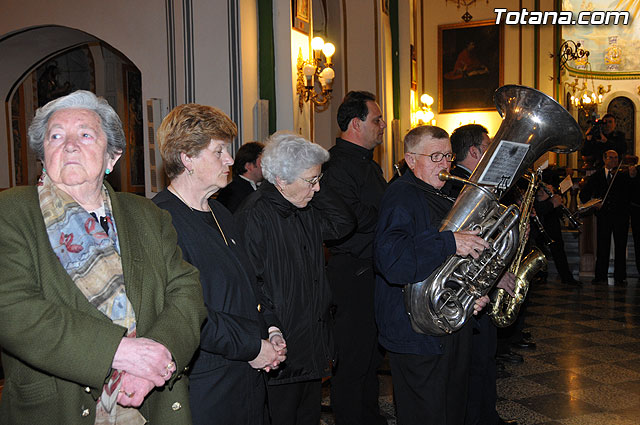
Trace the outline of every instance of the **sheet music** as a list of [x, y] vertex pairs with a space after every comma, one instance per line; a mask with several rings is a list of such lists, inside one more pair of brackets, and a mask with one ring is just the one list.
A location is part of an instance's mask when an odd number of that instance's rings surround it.
[[561, 183], [560, 181], [559, 187], [563, 195], [567, 190], [568, 190], [572, 188], [573, 184], [572, 180], [570, 176], [566, 176], [564, 180]]
[[489, 161], [488, 165], [483, 172], [478, 182], [480, 184], [492, 185], [501, 188], [506, 188], [510, 186], [514, 177], [529, 149], [529, 145], [505, 140], [501, 140], [498, 145]]

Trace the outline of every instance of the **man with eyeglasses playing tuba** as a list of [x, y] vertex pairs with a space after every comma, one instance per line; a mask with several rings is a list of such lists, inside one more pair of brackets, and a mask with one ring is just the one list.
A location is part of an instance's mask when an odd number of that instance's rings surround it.
[[[472, 325], [469, 320], [459, 331], [441, 337], [419, 334], [412, 329], [404, 302], [403, 285], [424, 280], [452, 254], [477, 257], [489, 244], [477, 235], [477, 231], [439, 232], [440, 224], [453, 205], [453, 199], [439, 191], [445, 183], [437, 177], [442, 170], [448, 171], [454, 158], [448, 133], [437, 126], [419, 126], [410, 131], [404, 138], [405, 159], [409, 169], [389, 187], [382, 200], [374, 245], [374, 256], [377, 273], [376, 280], [375, 309], [380, 344], [388, 351], [391, 368], [398, 423], [404, 425], [444, 424], [457, 425], [464, 423], [471, 356]], [[482, 309], [490, 299], [485, 296], [476, 301], [474, 314]]]

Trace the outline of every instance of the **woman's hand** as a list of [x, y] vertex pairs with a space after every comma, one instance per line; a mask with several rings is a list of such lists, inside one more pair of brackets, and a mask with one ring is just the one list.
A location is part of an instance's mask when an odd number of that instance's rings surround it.
[[273, 369], [277, 369], [279, 365], [287, 356], [277, 354], [279, 353], [276, 350], [276, 346], [267, 340], [261, 340], [261, 349], [257, 357], [249, 362], [250, 366], [255, 369], [262, 369], [268, 372]]
[[117, 397], [117, 403], [126, 407], [139, 407], [147, 396], [155, 386], [154, 383], [146, 379], [142, 378], [123, 372], [121, 379], [121, 384], [118, 396]]
[[471, 255], [474, 259], [478, 258], [480, 253], [490, 246], [486, 241], [477, 235], [480, 233], [480, 229], [475, 230], [465, 230], [452, 233], [454, 235], [456, 246], [456, 254], [462, 256]]
[[164, 385], [176, 369], [176, 366], [172, 359], [171, 353], [161, 344], [146, 338], [131, 338], [123, 337], [115, 354], [112, 364], [113, 369], [121, 370], [137, 377], [151, 381], [154, 385], [159, 387]]

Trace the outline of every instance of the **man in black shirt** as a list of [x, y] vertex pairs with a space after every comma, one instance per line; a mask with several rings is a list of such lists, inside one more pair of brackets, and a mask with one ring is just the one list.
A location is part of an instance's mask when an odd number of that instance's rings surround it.
[[373, 94], [360, 91], [352, 91], [347, 94], [338, 110], [337, 121], [342, 132], [334, 147], [330, 149], [331, 158], [325, 166], [323, 184], [328, 186], [346, 202], [357, 217], [357, 229], [348, 237], [329, 247], [331, 254], [328, 264], [328, 274], [336, 307], [335, 339], [338, 359], [331, 383], [331, 402], [337, 425], [386, 424], [386, 419], [379, 414], [377, 369], [382, 358], [377, 341], [377, 332], [374, 315], [374, 279], [372, 258], [374, 233], [378, 217], [378, 207], [387, 185], [379, 165], [373, 161], [373, 149], [381, 143], [386, 124]]

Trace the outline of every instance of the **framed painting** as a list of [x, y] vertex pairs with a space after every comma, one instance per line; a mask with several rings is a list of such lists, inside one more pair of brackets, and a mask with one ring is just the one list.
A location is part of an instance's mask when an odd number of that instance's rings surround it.
[[309, 34], [310, 29], [311, 3], [312, 0], [292, 0], [292, 27], [297, 30], [305, 34]]
[[438, 113], [490, 110], [495, 110], [493, 99], [493, 92], [503, 84], [503, 26], [495, 24], [493, 20], [468, 23], [451, 24], [438, 26]]

